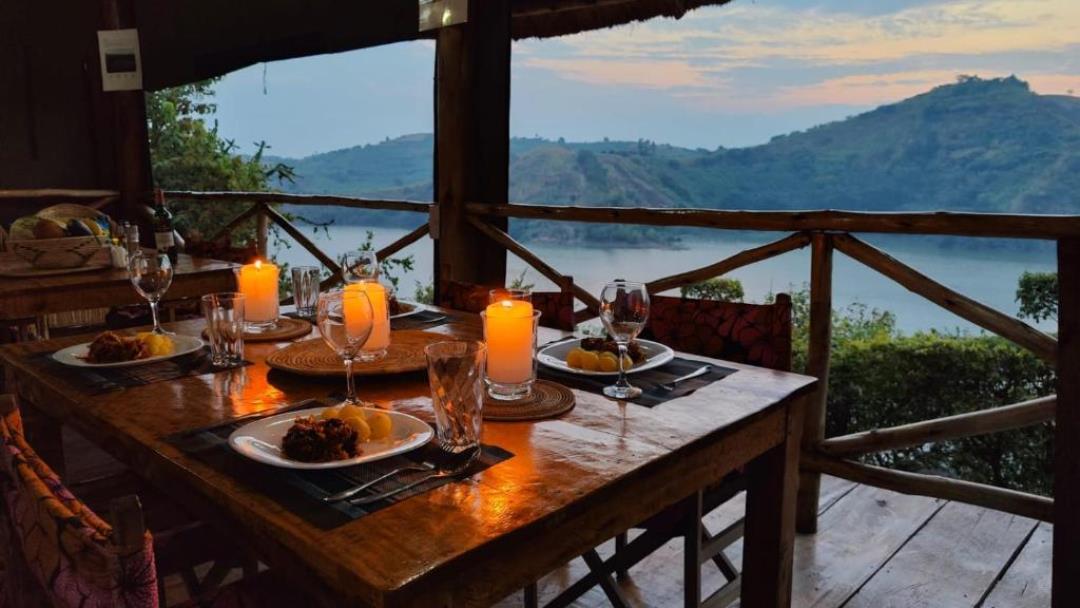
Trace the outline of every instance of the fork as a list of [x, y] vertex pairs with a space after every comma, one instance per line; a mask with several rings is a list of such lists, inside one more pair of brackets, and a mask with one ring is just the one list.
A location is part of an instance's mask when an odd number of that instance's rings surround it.
[[668, 383], [660, 384], [659, 387], [669, 392], [676, 390], [676, 385], [684, 381], [698, 377], [707, 373], [710, 369], [710, 365], [705, 365], [695, 370]]
[[424, 462], [419, 464], [409, 465], [397, 468], [375, 479], [322, 498], [323, 502], [331, 503], [347, 499], [381, 482], [404, 472], [421, 471], [429, 471], [434, 469], [435, 465], [430, 462]]
[[349, 504], [356, 505], [366, 505], [380, 501], [406, 491], [431, 480], [449, 477], [455, 477], [463, 473], [463, 471], [457, 470], [439, 470], [398, 488], [384, 492], [351, 500]]

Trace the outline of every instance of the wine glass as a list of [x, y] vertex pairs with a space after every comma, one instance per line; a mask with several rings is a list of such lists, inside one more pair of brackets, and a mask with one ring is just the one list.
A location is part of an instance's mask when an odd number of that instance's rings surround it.
[[344, 404], [360, 404], [356, 397], [353, 379], [353, 364], [363, 346], [372, 333], [374, 316], [372, 307], [366, 293], [361, 290], [337, 290], [319, 295], [316, 315], [317, 327], [323, 339], [343, 360], [346, 372], [347, 392]]
[[649, 314], [649, 296], [645, 284], [620, 280], [609, 283], [603, 288], [600, 299], [600, 317], [608, 333], [618, 346], [619, 377], [616, 384], [603, 388], [604, 395], [617, 399], [632, 399], [641, 395], [641, 389], [633, 386], [627, 380], [623, 363], [627, 357], [629, 343], [643, 330]]
[[152, 333], [162, 335], [172, 335], [172, 333], [163, 329], [159, 320], [158, 303], [171, 285], [173, 278], [174, 270], [167, 254], [163, 252], [139, 250], [130, 257], [128, 264], [129, 278], [137, 292], [148, 301], [153, 319], [153, 326]]
[[340, 259], [343, 281], [347, 284], [368, 281], [377, 280], [380, 272], [379, 263], [376, 252], [372, 251], [354, 251], [343, 254]]

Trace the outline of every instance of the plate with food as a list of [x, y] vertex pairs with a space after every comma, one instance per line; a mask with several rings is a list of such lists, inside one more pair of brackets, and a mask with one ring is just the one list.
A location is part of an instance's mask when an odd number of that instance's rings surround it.
[[382, 459], [414, 450], [428, 443], [434, 435], [430, 425], [411, 415], [377, 408], [346, 404], [327, 408], [311, 408], [272, 416], [251, 422], [234, 431], [229, 438], [229, 445], [239, 453], [261, 463], [291, 469], [328, 469], [349, 466]]
[[[608, 376], [618, 374], [618, 347], [614, 341], [606, 338], [584, 338], [556, 342], [540, 349], [537, 355], [539, 363], [557, 370], [586, 375]], [[634, 340], [629, 343], [627, 358], [624, 363], [626, 373], [631, 374], [662, 366], [674, 358], [674, 351], [665, 345], [647, 340]]]
[[123, 335], [109, 330], [98, 335], [92, 342], [79, 344], [56, 351], [52, 356], [54, 360], [69, 366], [99, 368], [124, 367], [145, 364], [172, 358], [196, 352], [204, 346], [203, 341], [197, 337], [178, 335], [161, 335], [148, 332], [140, 332], [134, 335]]

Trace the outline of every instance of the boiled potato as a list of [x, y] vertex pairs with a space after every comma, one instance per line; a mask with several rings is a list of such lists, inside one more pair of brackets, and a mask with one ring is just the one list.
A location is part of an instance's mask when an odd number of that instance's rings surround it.
[[342, 406], [332, 406], [332, 407], [328, 407], [323, 410], [320, 415], [320, 418], [324, 420], [334, 418], [341, 418]]
[[364, 442], [370, 440], [373, 436], [373, 430], [363, 416], [350, 415], [341, 419], [358, 433], [359, 441]]
[[356, 405], [347, 403], [341, 406], [341, 412], [339, 417], [343, 419], [350, 417], [355, 417], [366, 418], [364, 409]]
[[623, 364], [624, 370], [630, 369], [634, 364], [633, 360], [627, 355], [623, 355]]
[[154, 334], [150, 332], [140, 332], [135, 336], [140, 340], [146, 344], [151, 356], [165, 356], [171, 354], [174, 350], [174, 344], [172, 340], [169, 336], [165, 335]]
[[602, 352], [599, 357], [599, 365], [600, 371], [609, 372], [614, 372], [619, 370], [617, 357], [613, 353], [607, 352]]
[[376, 440], [387, 438], [391, 432], [392, 422], [389, 416], [383, 412], [369, 412], [367, 422], [370, 427], [371, 433], [371, 439]]
[[600, 359], [597, 353], [592, 351], [584, 351], [581, 357], [581, 369], [588, 371], [598, 371], [600, 368]]
[[586, 352], [578, 346], [567, 353], [566, 360], [567, 365], [573, 368], [582, 368], [582, 355]]

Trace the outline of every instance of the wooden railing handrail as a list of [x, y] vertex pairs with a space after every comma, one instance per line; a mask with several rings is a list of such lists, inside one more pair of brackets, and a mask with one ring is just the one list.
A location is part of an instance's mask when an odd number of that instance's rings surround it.
[[116, 190], [98, 189], [70, 189], [46, 188], [44, 189], [0, 189], [0, 199], [86, 199], [118, 199], [122, 193]]
[[1080, 237], [1080, 215], [1041, 215], [943, 212], [871, 212], [828, 210], [806, 211], [762, 211], [683, 208], [578, 207], [570, 206], [522, 204], [490, 204], [469, 203], [465, 207], [470, 214], [485, 216], [599, 223], [614, 223], [766, 231], [822, 231], [914, 234], [1041, 239], [1053, 240], [1061, 238]]
[[725, 274], [742, 267], [766, 260], [784, 253], [805, 247], [810, 244], [811, 237], [808, 233], [800, 232], [752, 249], [744, 250], [718, 262], [693, 270], [654, 280], [647, 284], [649, 293], [658, 294], [673, 289], [679, 288]]
[[164, 191], [166, 197], [172, 199], [200, 201], [220, 201], [278, 203], [313, 206], [336, 206], [350, 208], [387, 210], [429, 213], [433, 203], [406, 200], [378, 199], [332, 195], [296, 194], [278, 192], [222, 191], [171, 191]]

